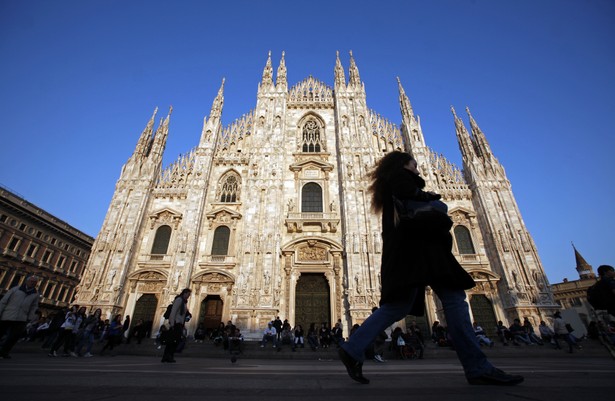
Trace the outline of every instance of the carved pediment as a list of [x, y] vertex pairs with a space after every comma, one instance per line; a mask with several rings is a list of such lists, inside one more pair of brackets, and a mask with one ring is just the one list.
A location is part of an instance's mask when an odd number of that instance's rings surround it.
[[334, 166], [330, 163], [324, 162], [320, 160], [313, 158], [309, 158], [311, 159], [304, 160], [290, 165], [289, 168], [292, 171], [296, 173], [307, 169], [320, 170], [327, 173], [333, 170]]
[[227, 275], [220, 272], [215, 271], [213, 272], [207, 272], [196, 277], [191, 281], [195, 282], [206, 283], [234, 283], [235, 280], [231, 277]]
[[496, 282], [496, 283], [500, 280], [500, 276], [489, 270], [480, 268], [478, 269], [472, 269], [468, 270], [468, 272], [472, 277], [475, 281], [485, 281]]
[[179, 224], [182, 218], [182, 214], [172, 209], [168, 208], [164, 208], [153, 213], [149, 215], [150, 221], [150, 227], [153, 229], [158, 223], [159, 225], [166, 224], [171, 225], [175, 230]]
[[166, 281], [167, 279], [166, 275], [158, 271], [149, 270], [145, 271], [139, 271], [132, 273], [129, 277], [130, 280], [145, 281]]
[[449, 210], [448, 214], [452, 216], [459, 215], [463, 216], [468, 219], [476, 217], [476, 212], [470, 209], [464, 207], [460, 207], [458, 206]]
[[226, 206], [216, 208], [205, 215], [208, 220], [211, 228], [214, 222], [226, 224], [230, 224], [235, 225], [236, 221], [242, 218], [242, 214]]

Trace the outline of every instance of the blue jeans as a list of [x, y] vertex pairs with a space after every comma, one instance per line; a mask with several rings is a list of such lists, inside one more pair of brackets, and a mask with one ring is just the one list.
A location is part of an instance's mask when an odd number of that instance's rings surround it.
[[[466, 377], [471, 378], [477, 377], [492, 371], [494, 367], [487, 359], [480, 347], [472, 326], [468, 310], [468, 305], [465, 301], [466, 296], [464, 290], [434, 289], [442, 303], [447, 323], [447, 330], [450, 335], [459, 359], [465, 372]], [[415, 288], [410, 290], [414, 293], [411, 297], [411, 301], [406, 302], [383, 304], [372, 314], [365, 321], [347, 342], [341, 344], [342, 348], [357, 361], [363, 362], [365, 358], [364, 352], [380, 332], [384, 330], [392, 324], [406, 317], [410, 311], [418, 290]]]

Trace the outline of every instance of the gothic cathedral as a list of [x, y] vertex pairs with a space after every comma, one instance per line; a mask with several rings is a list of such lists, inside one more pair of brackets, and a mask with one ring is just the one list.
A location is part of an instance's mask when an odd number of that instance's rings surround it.
[[[167, 305], [182, 288], [192, 288], [189, 308], [194, 317], [188, 327], [192, 334], [199, 323], [210, 329], [230, 319], [246, 333], [256, 333], [277, 315], [294, 325], [342, 321], [346, 336], [353, 323], [361, 323], [379, 302], [381, 245], [379, 217], [371, 213], [366, 173], [387, 151], [404, 150], [415, 156], [428, 189], [442, 194], [454, 223], [454, 254], [478, 284], [467, 293], [473, 319], [485, 327], [495, 327], [497, 319], [511, 324], [513, 318], [528, 316], [535, 325], [558, 309], [533, 241], [524, 224], [504, 169], [493, 154], [484, 134], [468, 111], [470, 132], [453, 110], [454, 125], [463, 160], [462, 171], [426, 145], [421, 125], [398, 78], [401, 126], [391, 123], [367, 106], [365, 89], [351, 51], [348, 81], [338, 53], [334, 69], [334, 87], [310, 76], [288, 89], [284, 52], [274, 79], [270, 53], [257, 92], [256, 107], [226, 127], [221, 124], [224, 81], [204, 122], [199, 145], [164, 169], [162, 163], [171, 112], [155, 127], [155, 111], [138, 140], [134, 152], [123, 167], [107, 214], [92, 251], [75, 303], [101, 309], [108, 316], [119, 313], [159, 325]], [[438, 299], [427, 288], [426, 323], [445, 321]]]

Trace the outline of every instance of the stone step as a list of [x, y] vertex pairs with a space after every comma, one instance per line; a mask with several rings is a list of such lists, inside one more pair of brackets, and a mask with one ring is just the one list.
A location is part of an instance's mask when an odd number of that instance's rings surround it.
[[[481, 348], [489, 358], [506, 358], [510, 357], [537, 358], [546, 356], [553, 357], [570, 357], [575, 355], [596, 356], [609, 356], [611, 351], [597, 340], [587, 340], [581, 343], [583, 350], [575, 350], [572, 355], [567, 352], [567, 348], [556, 350], [550, 345], [517, 346], [497, 344], [493, 348], [485, 347]], [[240, 357], [251, 359], [270, 359], [325, 360], [338, 359], [336, 347], [319, 348], [314, 351], [307, 346], [303, 348], [298, 348], [293, 353], [291, 345], [286, 344], [274, 349], [270, 343], [262, 349], [259, 342], [253, 341], [246, 341], [242, 344]], [[221, 346], [209, 342], [200, 343], [191, 341], [187, 343], [181, 354], [187, 357], [214, 358], [226, 358], [232, 354]], [[164, 345], [160, 349], [152, 339], [145, 339], [140, 345], [134, 342], [117, 346], [111, 351], [107, 350], [105, 355], [150, 355], [158, 357], [162, 355]], [[450, 358], [456, 358], [456, 352], [451, 347], [440, 347], [430, 342], [424, 350], [424, 357], [429, 359]], [[13, 348], [13, 353], [25, 352], [30, 353], [40, 352], [43, 356], [48, 353], [50, 349], [41, 349], [41, 342], [20, 342]], [[401, 359], [399, 355], [390, 350], [387, 342], [384, 355], [384, 359]], [[96, 343], [93, 348], [93, 353], [97, 356], [105, 343]], [[62, 353], [64, 348], [60, 347], [58, 354]]]

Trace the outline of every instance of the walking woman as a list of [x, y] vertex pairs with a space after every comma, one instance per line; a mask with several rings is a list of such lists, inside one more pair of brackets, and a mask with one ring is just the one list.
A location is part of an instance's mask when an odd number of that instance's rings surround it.
[[83, 327], [75, 351], [81, 357], [81, 351], [85, 345], [86, 347], [86, 352], [84, 357], [92, 357], [93, 355], [91, 352], [95, 339], [100, 335], [103, 325], [101, 318], [102, 311], [98, 307], [82, 324]]
[[523, 382], [523, 376], [507, 374], [493, 367], [481, 350], [472, 327], [464, 290], [471, 288], [475, 285], [472, 279], [459, 264], [452, 253], [451, 221], [442, 218], [430, 220], [428, 213], [441, 213], [436, 211], [421, 213], [421, 217], [397, 221], [393, 197], [403, 201], [413, 200], [427, 203], [441, 198], [439, 194], [423, 191], [426, 182], [419, 176], [416, 161], [407, 152], [391, 152], [382, 158], [370, 174], [372, 182], [369, 188], [374, 212], [381, 213], [383, 246], [381, 266], [381, 295], [380, 306], [339, 349], [340, 358], [352, 379], [363, 384], [370, 383], [362, 372], [365, 351], [381, 331], [410, 314], [423, 315], [425, 286], [430, 285], [439, 298], [443, 307], [448, 330], [452, 337], [455, 348], [464, 370], [467, 381], [471, 384], [514, 385]]
[[78, 305], [74, 305], [66, 314], [60, 329], [58, 336], [52, 346], [48, 355], [54, 357], [58, 356], [56, 351], [63, 345], [64, 347], [64, 352], [63, 356], [70, 356], [71, 346], [73, 343], [73, 333], [78, 327], [77, 323], [78, 317], [78, 312], [80, 309]]
[[167, 335], [166, 344], [163, 356], [161, 362], [165, 363], [175, 363], [174, 355], [183, 334], [183, 331], [186, 320], [186, 316], [189, 314], [187, 306], [187, 301], [191, 294], [191, 289], [186, 288], [174, 299], [173, 304], [169, 318], [169, 331]]

